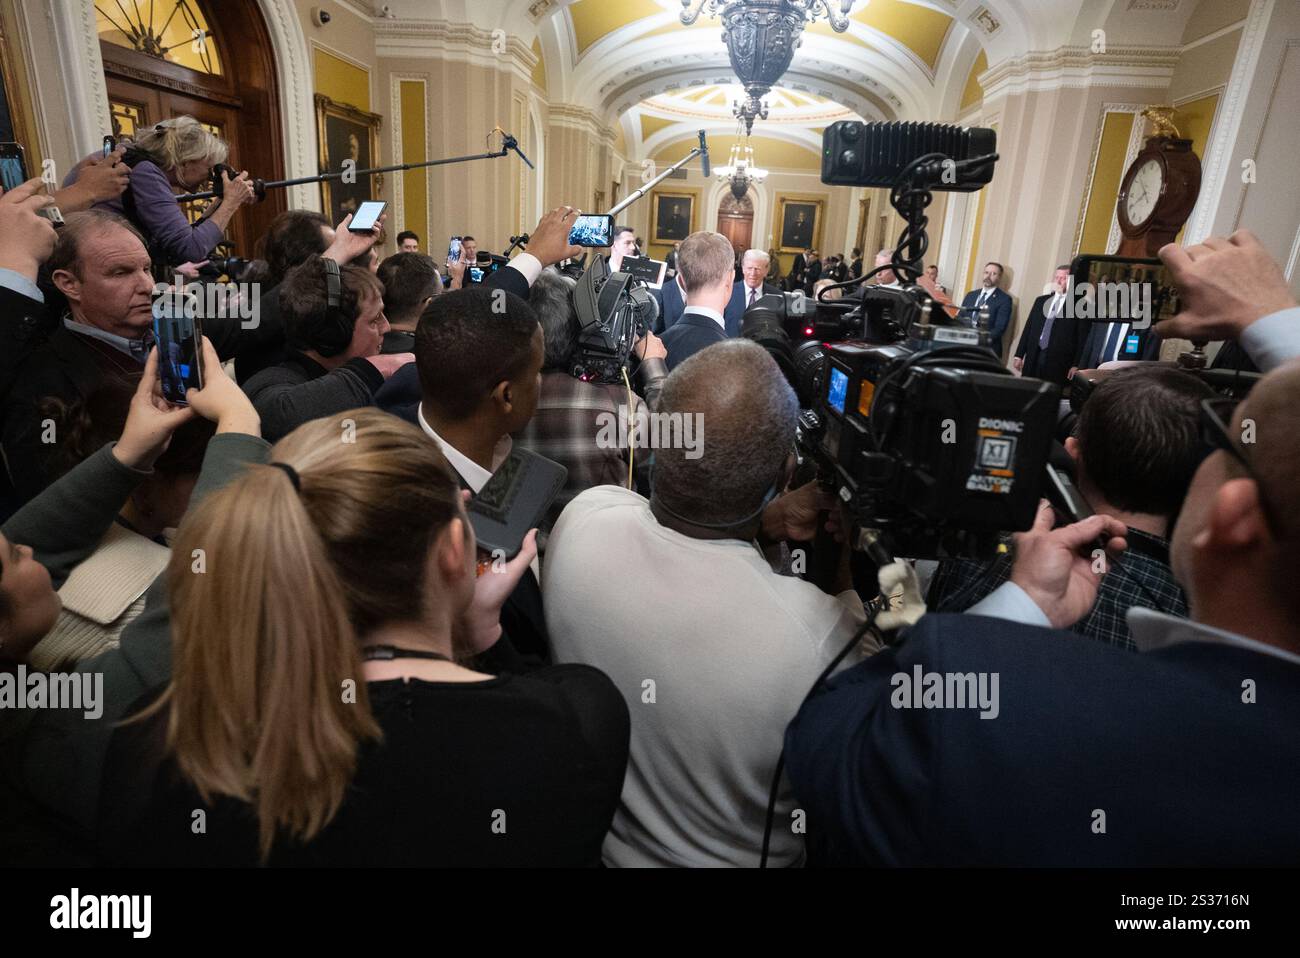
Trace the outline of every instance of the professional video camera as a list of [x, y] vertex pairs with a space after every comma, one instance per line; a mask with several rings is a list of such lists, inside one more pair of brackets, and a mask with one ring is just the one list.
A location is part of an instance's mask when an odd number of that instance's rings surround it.
[[972, 191], [989, 182], [996, 158], [994, 132], [930, 124], [868, 124], [834, 123], [824, 134], [822, 182], [892, 187], [891, 202], [909, 222], [890, 263], [840, 287], [851, 286], [891, 268], [899, 285], [868, 287], [843, 301], [811, 300], [799, 294], [767, 295], [746, 312], [741, 333], [767, 347], [791, 381], [803, 407], [797, 445], [854, 516], [854, 547], [916, 558], [991, 557], [1002, 532], [1029, 528], [1034, 518], [1059, 403], [1058, 386], [1012, 375], [990, 349], [985, 316], [975, 329], [955, 325], [916, 282], [927, 244], [924, 212], [932, 189]]
[[620, 382], [634, 346], [653, 324], [658, 315], [658, 303], [642, 282], [625, 272], [611, 272], [604, 257], [594, 256], [572, 292], [579, 325], [576, 352], [572, 374], [581, 380], [602, 383]]

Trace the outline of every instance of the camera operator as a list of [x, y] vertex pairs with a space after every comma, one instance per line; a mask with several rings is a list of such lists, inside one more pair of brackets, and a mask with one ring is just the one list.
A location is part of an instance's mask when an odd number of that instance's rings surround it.
[[[225, 161], [229, 146], [190, 116], [179, 116], [138, 132], [129, 143], [123, 161], [130, 169], [129, 187], [117, 198], [99, 201], [96, 206], [122, 215], [141, 232], [156, 264], [164, 266], [205, 260], [240, 207], [256, 200], [247, 172], [241, 172], [232, 179], [225, 171], [221, 172], [222, 198], [200, 222], [191, 225], [176, 200], [173, 187], [186, 191], [198, 190], [209, 178], [213, 167]], [[74, 185], [86, 168], [81, 165], [70, 173], [65, 185]]]
[[[1267, 374], [1235, 410], [1231, 400], [1206, 400], [1201, 406], [1201, 441], [1213, 450], [1198, 467], [1172, 534], [1172, 569], [1189, 596], [1191, 622], [1137, 607], [1127, 617], [1139, 655], [1057, 631], [1088, 613], [1099, 586], [1086, 548], [1125, 533], [1122, 521], [1102, 515], [1053, 531], [1051, 509], [1044, 504], [1032, 531], [1019, 536], [1011, 580], [964, 615], [925, 615], [900, 645], [833, 679], [810, 698], [787, 732], [788, 773], [809, 820], [818, 862], [833, 864], [980, 865], [1281, 865], [1300, 860], [1300, 840], [1294, 827], [1300, 771], [1300, 604], [1293, 577], [1300, 559], [1300, 361], [1300, 313], [1280, 271], [1249, 233], [1190, 247], [1161, 249], [1183, 296], [1184, 312], [1161, 328], [1161, 335], [1239, 336]], [[990, 715], [961, 706], [933, 710], [900, 693], [907, 677], [929, 671], [998, 677], [1007, 694]]]
[[[566, 504], [582, 491], [602, 484], [627, 485], [629, 456], [635, 458], [638, 486], [648, 492], [649, 450], [631, 450], [625, 443], [601, 441], [609, 422], [627, 421], [629, 438], [645, 404], [641, 396], [627, 391], [623, 385], [582, 381], [573, 375], [579, 320], [572, 300], [575, 281], [548, 267], [532, 286], [529, 300], [542, 326], [545, 355], [536, 410], [523, 428], [514, 434], [515, 441], [521, 446], [564, 465], [568, 469], [565, 485], [548, 511], [542, 532], [549, 531]], [[667, 354], [657, 337], [648, 332], [635, 349], [641, 362], [637, 372], [653, 412], [667, 373], [664, 358]]]
[[[783, 728], [814, 678], [858, 628], [865, 614], [842, 563], [834, 594], [772, 570], [755, 540], [812, 540], [825, 499], [814, 483], [783, 495], [793, 464], [791, 449], [799, 410], [796, 397], [775, 362], [761, 347], [746, 340], [730, 340], [688, 359], [667, 378], [658, 415], [674, 417], [698, 423], [707, 427], [707, 442], [664, 442], [655, 450], [652, 499], [613, 485], [588, 489], [570, 502], [553, 530], [543, 571], [545, 607], [557, 661], [590, 664], [607, 673], [623, 692], [633, 713], [631, 759], [620, 805], [603, 851], [606, 865], [749, 866], [758, 861], [764, 814]], [[802, 856], [802, 840], [787, 831], [775, 837], [774, 854], [779, 864], [795, 864]], [[783, 789], [777, 814], [788, 820], [793, 797]], [[653, 679], [660, 705], [646, 705], [647, 678]]]
[[[1179, 617], [1187, 616], [1186, 599], [1169, 566], [1168, 534], [1202, 456], [1198, 446], [1200, 402], [1215, 395], [1210, 387], [1186, 371], [1166, 367], [1118, 369], [1101, 381], [1090, 395], [1064, 448], [1075, 464], [1079, 491], [1093, 512], [1117, 518], [1127, 526], [1125, 557], [1101, 581], [1096, 604], [1070, 629], [1076, 634], [1136, 650], [1124, 615], [1130, 607], [1145, 606]], [[928, 604], [932, 611], [959, 612], [976, 604], [1010, 576], [1011, 556], [1005, 555], [988, 564], [963, 559], [942, 562], [931, 583]]]

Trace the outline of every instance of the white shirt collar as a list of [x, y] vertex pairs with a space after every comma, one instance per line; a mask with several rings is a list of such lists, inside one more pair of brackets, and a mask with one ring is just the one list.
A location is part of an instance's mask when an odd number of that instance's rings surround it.
[[[438, 444], [448, 462], [476, 495], [491, 477], [492, 472], [485, 469], [476, 462], [466, 456], [439, 436], [423, 416], [422, 403], [417, 409], [418, 422], [422, 430]], [[493, 471], [498, 468], [509, 454], [512, 447], [512, 438], [507, 434], [498, 442], [493, 455]]]
[[1187, 642], [1204, 642], [1228, 644], [1262, 654], [1271, 655], [1295, 664], [1300, 664], [1300, 655], [1241, 635], [1136, 605], [1128, 610], [1126, 617], [1131, 636], [1140, 651], [1152, 651]]
[[682, 313], [696, 313], [710, 318], [717, 322], [725, 331], [726, 323], [723, 314], [711, 308], [702, 306], [686, 306]]

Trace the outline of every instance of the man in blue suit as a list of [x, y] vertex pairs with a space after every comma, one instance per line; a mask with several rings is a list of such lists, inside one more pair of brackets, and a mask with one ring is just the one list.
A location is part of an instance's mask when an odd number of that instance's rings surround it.
[[1002, 264], [990, 262], [985, 265], [981, 289], [968, 292], [962, 303], [961, 319], [973, 329], [976, 325], [978, 308], [987, 304], [989, 311], [989, 329], [992, 339], [992, 348], [1001, 358], [1003, 350], [1003, 336], [1011, 321], [1012, 300], [1009, 294], [999, 288], [1003, 272]]
[[[1165, 253], [1183, 297], [1184, 312], [1161, 327], [1173, 337], [1235, 330], [1266, 374], [1241, 404], [1208, 398], [1201, 406], [1201, 436], [1205, 451], [1172, 532], [1171, 567], [1189, 595], [1190, 621], [1134, 605], [1126, 614], [1138, 653], [1056, 632], [1088, 611], [1097, 595], [1092, 550], [1100, 536], [1122, 536], [1123, 526], [1101, 514], [1055, 531], [1045, 503], [1031, 532], [1017, 537], [1012, 579], [964, 615], [924, 615], [897, 646], [843, 672], [807, 701], [786, 734], [787, 773], [807, 816], [810, 857], [821, 864], [1154, 866], [1282, 865], [1300, 860], [1300, 830], [1295, 829], [1300, 786], [1300, 601], [1293, 574], [1300, 556], [1300, 360], [1300, 311], [1280, 271], [1251, 237]], [[1249, 441], [1256, 428], [1269, 447]]]
[[733, 294], [734, 253], [729, 240], [717, 232], [699, 231], [688, 236], [682, 243], [678, 256], [679, 272], [678, 280], [685, 287], [686, 299], [680, 318], [664, 331], [661, 338], [667, 353], [666, 363], [670, 371], [695, 353], [727, 338], [726, 323], [723, 312]]
[[660, 335], [679, 319], [685, 307], [680, 268], [680, 248], [678, 254], [678, 270], [673, 279], [665, 279], [661, 289], [651, 291], [659, 303], [659, 313], [652, 331]]
[[1159, 358], [1161, 340], [1151, 327], [1134, 329], [1130, 323], [1118, 322], [1091, 323], [1075, 365], [1075, 369], [1098, 369], [1103, 363], [1117, 360], [1130, 361], [1151, 361]]
[[728, 337], [737, 337], [740, 333], [744, 312], [760, 298], [767, 294], [780, 292], [779, 286], [764, 282], [771, 262], [769, 254], [759, 249], [748, 249], [742, 259], [742, 280], [734, 283], [730, 299], [724, 311], [725, 326]]

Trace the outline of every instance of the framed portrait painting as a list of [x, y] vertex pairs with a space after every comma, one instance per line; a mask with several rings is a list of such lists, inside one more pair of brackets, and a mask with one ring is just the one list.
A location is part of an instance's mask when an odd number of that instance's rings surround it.
[[652, 199], [651, 243], [670, 244], [683, 241], [694, 229], [695, 215], [695, 193], [665, 192], [654, 192]]
[[778, 196], [777, 221], [779, 225], [779, 251], [783, 253], [798, 253], [810, 248], [819, 248], [824, 199], [788, 196]]
[[[347, 163], [352, 170], [378, 167], [378, 142], [381, 117], [317, 94], [316, 101], [320, 171], [334, 173], [343, 172]], [[376, 198], [382, 188], [382, 175], [327, 180], [321, 183], [323, 208], [331, 224], [338, 224], [348, 213], [355, 213], [362, 202]]]

